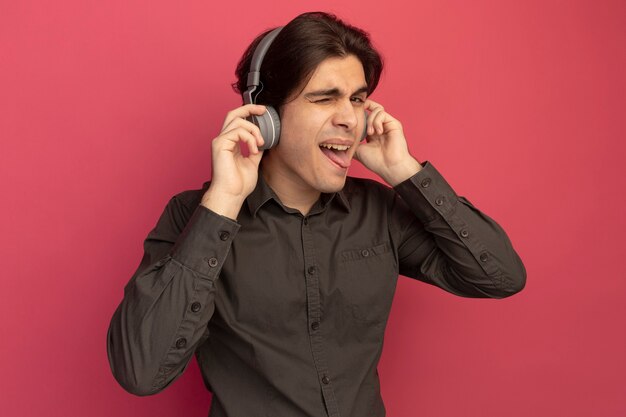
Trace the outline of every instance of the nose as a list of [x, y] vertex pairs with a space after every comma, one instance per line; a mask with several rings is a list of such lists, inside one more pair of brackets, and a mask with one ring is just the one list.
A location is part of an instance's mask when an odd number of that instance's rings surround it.
[[351, 131], [357, 127], [358, 123], [357, 109], [355, 108], [350, 100], [341, 100], [337, 105], [335, 113], [333, 117], [333, 121], [334, 125], [342, 128], [347, 131]]

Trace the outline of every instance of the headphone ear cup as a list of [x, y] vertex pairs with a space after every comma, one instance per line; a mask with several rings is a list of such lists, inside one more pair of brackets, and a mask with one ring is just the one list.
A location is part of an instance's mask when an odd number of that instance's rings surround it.
[[266, 112], [260, 116], [254, 115], [250, 116], [248, 119], [258, 127], [261, 133], [264, 143], [259, 149], [262, 150], [266, 150], [274, 147], [278, 144], [280, 137], [280, 118], [277, 111], [272, 107], [266, 105]]
[[360, 141], [363, 141], [367, 136], [367, 125], [368, 115], [367, 111], [365, 111], [364, 128], [362, 135], [360, 139]]

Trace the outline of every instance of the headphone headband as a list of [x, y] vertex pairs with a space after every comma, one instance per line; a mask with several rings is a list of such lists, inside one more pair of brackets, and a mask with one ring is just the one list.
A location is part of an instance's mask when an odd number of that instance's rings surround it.
[[278, 34], [279, 34], [283, 27], [282, 26], [273, 30], [262, 39], [255, 50], [252, 58], [249, 72], [247, 78], [247, 85], [248, 89], [243, 93], [244, 104], [253, 104], [252, 94], [256, 89], [260, 82], [260, 68], [265, 55], [271, 44]]
[[[270, 46], [283, 27], [278, 27], [263, 37], [255, 49], [252, 57], [249, 71], [247, 77], [247, 90], [242, 94], [243, 98], [244, 104], [256, 104], [253, 94], [260, 84], [260, 70], [264, 57]], [[280, 138], [280, 118], [278, 113], [272, 106], [266, 106], [266, 110], [264, 114], [260, 115], [250, 115], [246, 119], [258, 127], [265, 144], [258, 149], [268, 149], [277, 145]]]

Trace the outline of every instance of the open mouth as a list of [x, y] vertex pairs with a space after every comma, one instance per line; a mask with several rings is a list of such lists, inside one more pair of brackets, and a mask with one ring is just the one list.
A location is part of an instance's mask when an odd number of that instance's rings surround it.
[[346, 145], [332, 144], [325, 143], [320, 145], [320, 149], [329, 160], [340, 168], [342, 169], [346, 169], [350, 166], [351, 158], [348, 154], [349, 149], [350, 150], [351, 146]]

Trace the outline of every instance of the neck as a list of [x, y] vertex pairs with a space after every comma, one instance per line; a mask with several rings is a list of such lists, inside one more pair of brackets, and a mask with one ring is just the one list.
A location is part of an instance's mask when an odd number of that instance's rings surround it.
[[274, 166], [268, 158], [262, 159], [262, 168], [261, 172], [266, 182], [285, 206], [300, 211], [303, 215], [307, 215], [312, 207], [319, 198], [321, 193], [302, 181], [297, 175]]

